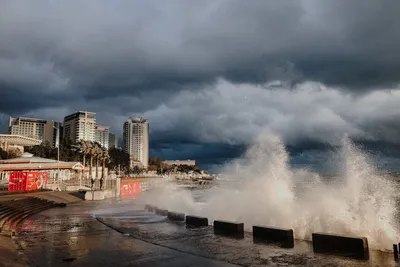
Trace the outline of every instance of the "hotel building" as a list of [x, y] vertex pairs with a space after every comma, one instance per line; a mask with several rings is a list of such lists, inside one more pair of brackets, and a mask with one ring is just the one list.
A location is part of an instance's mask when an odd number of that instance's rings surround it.
[[50, 120], [45, 120], [34, 118], [30, 118], [20, 117], [16, 118], [10, 117], [9, 120], [8, 131], [10, 135], [17, 135], [31, 138], [39, 140], [44, 144], [47, 143], [54, 147], [58, 147], [60, 138], [60, 133], [61, 123]]
[[102, 147], [108, 149], [109, 147], [109, 139], [110, 127], [108, 126], [104, 126], [96, 125], [95, 128], [95, 141], [99, 143]]
[[148, 120], [141, 118], [137, 117], [135, 118], [130, 118], [124, 123], [123, 130], [123, 137], [124, 151], [130, 155], [131, 167], [138, 165], [142, 167], [147, 168], [149, 159], [149, 124]]
[[81, 140], [90, 141], [94, 142], [95, 140], [96, 113], [92, 112], [83, 111], [79, 111], [65, 117], [63, 125], [63, 138], [68, 139], [75, 143], [79, 142]]

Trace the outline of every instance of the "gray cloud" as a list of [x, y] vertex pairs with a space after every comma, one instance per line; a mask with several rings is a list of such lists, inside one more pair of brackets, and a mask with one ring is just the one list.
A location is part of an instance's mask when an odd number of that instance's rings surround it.
[[229, 1], [203, 1], [195, 5], [182, 1], [170, 1], [163, 3], [156, 1], [66, 1], [17, 1], [2, 1], [0, 15], [0, 39], [5, 40], [0, 47], [0, 78], [13, 86], [57, 93], [67, 90], [77, 90], [83, 97], [90, 98], [114, 94], [142, 94], [150, 90], [181, 89], [186, 85], [212, 81], [217, 77], [248, 82], [255, 82], [273, 79], [297, 79], [316, 80], [331, 84], [367, 86], [398, 83], [397, 71], [400, 61], [397, 51], [400, 40], [395, 28], [399, 20], [396, 12], [400, 7], [398, 1], [365, 1], [361, 3], [345, 1], [259, 1], [245, 2], [237, 0]]
[[269, 131], [279, 134], [289, 144], [294, 144], [300, 140], [312, 140], [330, 143], [334, 145], [339, 144], [344, 135], [348, 135], [354, 139], [375, 140], [398, 143], [399, 124], [394, 121], [399, 121], [400, 113], [396, 107], [400, 100], [400, 90], [387, 91], [383, 90], [378, 90], [362, 95], [352, 95], [336, 88], [313, 82], [307, 82], [299, 84], [293, 88], [285, 85], [267, 84], [262, 85], [236, 84], [221, 80], [216, 85], [199, 92], [184, 91], [157, 108], [142, 114], [153, 122], [153, 131], [159, 132], [158, 137], [171, 132], [175, 134], [180, 131], [186, 136], [194, 136], [198, 142], [211, 143], [250, 144], [254, 138], [265, 131]]
[[119, 133], [123, 119], [136, 113], [151, 118], [153, 143], [161, 147], [168, 142], [202, 143], [240, 145], [249, 143], [256, 134], [265, 129], [276, 131], [290, 144], [306, 139], [335, 143], [344, 133], [365, 140], [381, 140], [397, 143], [399, 114], [397, 112], [400, 57], [398, 50], [400, 39], [398, 32], [400, 1], [297, 0], [277, 1], [206, 0], [194, 3], [183, 0], [159, 1], [154, 0], [138, 1], [96, 1], [6, 0], [0, 2], [0, 106], [0, 113], [7, 115], [27, 115], [61, 119], [66, 113], [83, 109], [97, 112], [99, 122], [110, 125]]

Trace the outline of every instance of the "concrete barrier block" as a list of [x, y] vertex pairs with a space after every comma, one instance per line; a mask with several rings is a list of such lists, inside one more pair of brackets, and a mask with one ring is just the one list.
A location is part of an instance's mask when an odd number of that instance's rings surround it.
[[170, 220], [177, 221], [185, 221], [185, 215], [184, 213], [172, 212], [168, 212], [167, 216]]
[[223, 221], [215, 220], [213, 225], [214, 227], [214, 233], [216, 234], [232, 236], [237, 237], [244, 237], [244, 225], [243, 223], [239, 223]]
[[266, 242], [277, 243], [286, 248], [293, 248], [294, 246], [294, 239], [293, 230], [291, 229], [276, 228], [272, 227], [257, 226], [253, 226], [253, 240], [256, 241], [261, 241]]
[[87, 191], [85, 194], [85, 200], [103, 200], [105, 199], [104, 194], [104, 192], [102, 191]]
[[152, 212], [156, 210], [156, 207], [151, 205], [147, 205], [146, 204], [145, 209]]
[[186, 223], [187, 225], [199, 227], [208, 226], [208, 219], [205, 217], [200, 217], [188, 215], [186, 217]]
[[369, 258], [368, 247], [368, 243], [367, 238], [363, 237], [343, 236], [325, 233], [313, 233], [312, 235], [313, 249], [315, 253], [319, 253], [334, 254], [349, 257], [363, 259]]
[[164, 209], [162, 209], [156, 208], [155, 211], [156, 214], [163, 216], [167, 216], [168, 214], [168, 210]]

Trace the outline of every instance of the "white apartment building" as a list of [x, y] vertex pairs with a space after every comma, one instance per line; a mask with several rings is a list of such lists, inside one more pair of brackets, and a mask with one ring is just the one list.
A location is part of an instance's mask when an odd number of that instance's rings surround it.
[[138, 117], [134, 118], [130, 118], [124, 123], [123, 130], [123, 138], [124, 148], [125, 152], [129, 154], [131, 162], [131, 167], [136, 165], [140, 165], [145, 168], [149, 167], [148, 166], [149, 156], [149, 124], [148, 120]]
[[110, 127], [108, 126], [104, 126], [96, 125], [95, 128], [95, 141], [99, 143], [103, 148], [109, 148], [109, 141]]
[[65, 117], [63, 125], [63, 137], [70, 140], [75, 143], [79, 142], [81, 140], [91, 141], [95, 142], [96, 113], [92, 112], [82, 111], [78, 111], [74, 113]]
[[10, 117], [9, 120], [8, 131], [10, 135], [18, 135], [35, 139], [40, 140], [43, 144], [48, 143], [52, 146], [56, 148], [59, 144], [60, 136], [60, 129], [61, 123], [50, 120], [45, 120], [34, 118], [30, 118], [20, 117], [16, 118]]

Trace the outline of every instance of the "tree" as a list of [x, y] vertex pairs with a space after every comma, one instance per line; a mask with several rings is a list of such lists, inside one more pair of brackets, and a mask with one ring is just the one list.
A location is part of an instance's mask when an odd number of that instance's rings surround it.
[[[81, 156], [75, 145], [71, 140], [67, 139], [63, 139], [60, 143], [59, 151], [60, 153], [60, 161], [76, 162], [80, 161]], [[51, 157], [48, 158], [57, 159], [57, 148], [52, 148]]]
[[90, 152], [89, 148], [90, 146], [89, 142], [84, 140], [80, 140], [76, 146], [79, 152], [81, 152], [83, 157], [82, 162], [84, 167], [86, 167], [86, 157]]
[[128, 172], [128, 171], [130, 167], [130, 159], [129, 154], [128, 154], [122, 150], [117, 148], [112, 148], [108, 151], [109, 157], [109, 159], [108, 168], [112, 170], [116, 170], [120, 169], [126, 172]]
[[151, 157], [149, 159], [149, 166], [151, 166], [151, 165], [156, 167], [157, 168], [161, 168], [162, 166], [162, 160], [159, 158], [153, 157], [155, 158]]
[[19, 156], [17, 154], [12, 152], [11, 150], [11, 152], [7, 152], [7, 151], [2, 149], [1, 147], [0, 150], [0, 159], [4, 160], [5, 159], [9, 159], [14, 158]]
[[101, 179], [104, 179], [105, 178], [104, 171], [105, 173], [106, 161], [108, 164], [109, 158], [108, 150], [104, 149], [102, 149], [102, 153], [101, 154], [100, 159], [102, 163], [102, 170]]
[[141, 171], [139, 167], [138, 166], [134, 166], [132, 169], [132, 173], [137, 174], [137, 175], [140, 174]]
[[98, 174], [99, 160], [101, 156], [102, 152], [102, 149], [99, 143], [95, 142], [94, 145], [94, 154], [96, 167], [95, 165], [96, 172], [96, 176], [95, 174], [96, 179], [98, 179]]
[[92, 173], [93, 161], [94, 156], [96, 152], [96, 148], [92, 142], [88, 142], [88, 150], [90, 159], [89, 172], [89, 178], [92, 179], [93, 179]]

